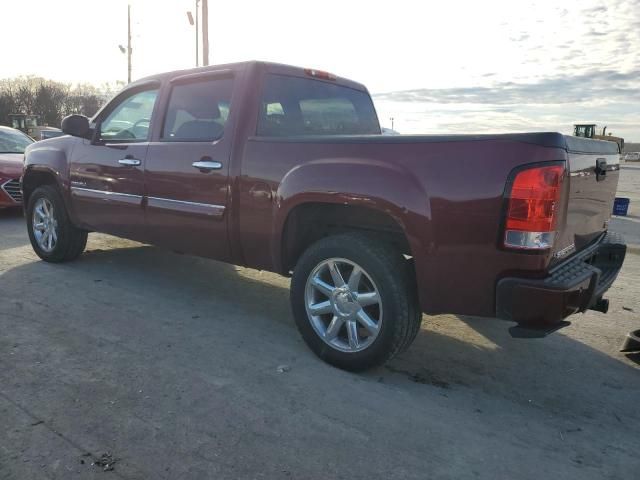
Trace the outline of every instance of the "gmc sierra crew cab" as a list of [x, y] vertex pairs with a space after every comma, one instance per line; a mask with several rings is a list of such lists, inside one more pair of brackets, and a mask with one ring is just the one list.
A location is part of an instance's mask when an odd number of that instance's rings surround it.
[[616, 143], [545, 133], [486, 135], [383, 136], [372, 101], [364, 85], [320, 71], [261, 62], [245, 62], [155, 75], [130, 84], [91, 119], [75, 115], [63, 119], [64, 136], [38, 142], [27, 148], [22, 183], [28, 231], [35, 252], [46, 262], [75, 260], [85, 249], [88, 231], [102, 232], [225, 262], [291, 275], [291, 308], [302, 337], [319, 358], [344, 369], [359, 370], [381, 364], [409, 346], [419, 330], [422, 314], [448, 313], [502, 318], [516, 322], [528, 332], [550, 332], [564, 324], [566, 316], [591, 309], [606, 311], [607, 301], [603, 297], [623, 264], [626, 248], [621, 238], [607, 229], [619, 175], [619, 153]]

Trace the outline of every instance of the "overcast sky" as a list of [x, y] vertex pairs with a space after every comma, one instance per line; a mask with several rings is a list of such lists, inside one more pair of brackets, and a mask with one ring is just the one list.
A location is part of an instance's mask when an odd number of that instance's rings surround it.
[[[225, 0], [210, 0], [210, 39], [212, 63], [259, 59], [324, 69], [366, 84], [374, 96], [382, 124], [389, 127], [393, 116], [396, 129], [404, 133], [482, 132], [557, 130], [569, 133], [574, 122], [594, 122], [629, 140], [640, 141], [640, 0], [510, 0], [383, 1], [367, 0]], [[103, 83], [126, 79], [126, 57], [118, 50], [118, 44], [126, 45], [126, 0], [2, 0], [2, 13], [0, 78], [31, 74], [69, 82]], [[133, 37], [133, 77], [195, 65], [195, 29], [188, 24], [186, 10], [194, 10], [195, 0], [131, 0]]]

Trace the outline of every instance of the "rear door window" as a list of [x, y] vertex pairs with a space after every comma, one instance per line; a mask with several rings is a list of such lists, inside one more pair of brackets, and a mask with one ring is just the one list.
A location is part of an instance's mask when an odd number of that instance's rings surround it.
[[215, 78], [173, 85], [162, 132], [162, 141], [204, 141], [211, 142], [222, 138], [229, 115], [233, 82], [233, 78]]
[[318, 80], [280, 75], [268, 75], [265, 82], [257, 131], [257, 135], [264, 136], [337, 135], [362, 134], [380, 134], [378, 119], [370, 97], [366, 92], [347, 87]]

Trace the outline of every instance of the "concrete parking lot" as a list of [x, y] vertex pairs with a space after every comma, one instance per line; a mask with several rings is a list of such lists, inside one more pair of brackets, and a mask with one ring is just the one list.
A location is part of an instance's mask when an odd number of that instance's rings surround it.
[[[640, 470], [640, 355], [623, 355], [618, 350], [628, 330], [640, 328], [640, 250], [634, 246], [610, 295], [611, 307], [608, 316], [592, 312], [574, 317], [572, 325], [541, 341], [510, 338], [505, 321], [451, 316], [424, 317], [421, 331], [413, 347], [386, 367], [364, 374], [350, 374], [330, 367], [315, 358], [298, 336], [288, 306], [288, 280], [277, 276], [182, 255], [103, 235], [91, 234], [87, 252], [76, 262], [58, 265], [45, 264], [32, 253], [20, 212], [0, 212], [0, 479], [61, 479], [114, 477], [128, 479], [393, 478], [404, 479], [630, 479]], [[631, 217], [613, 220], [612, 227], [637, 236], [640, 217], [640, 166], [623, 169], [620, 191], [633, 197]], [[115, 460], [110, 472], [94, 463], [105, 453]]]

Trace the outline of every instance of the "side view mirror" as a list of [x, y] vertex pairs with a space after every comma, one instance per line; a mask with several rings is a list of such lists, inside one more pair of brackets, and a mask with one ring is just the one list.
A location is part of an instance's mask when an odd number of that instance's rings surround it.
[[89, 120], [86, 116], [75, 114], [66, 116], [62, 121], [61, 126], [63, 133], [74, 136], [78, 137], [87, 138], [90, 132], [90, 125]]

